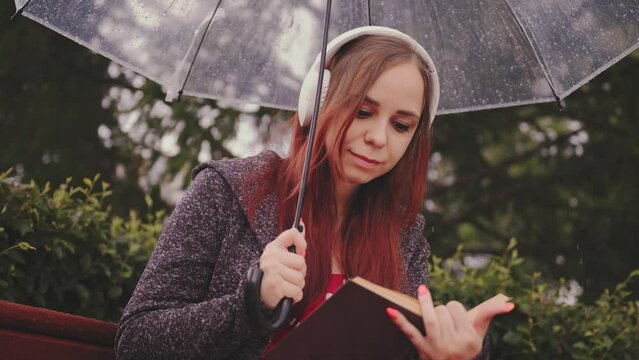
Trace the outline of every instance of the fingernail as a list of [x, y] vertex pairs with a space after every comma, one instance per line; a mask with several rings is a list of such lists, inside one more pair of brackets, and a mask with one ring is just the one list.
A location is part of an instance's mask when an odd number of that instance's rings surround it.
[[506, 314], [504, 313], [509, 313], [511, 311], [515, 308], [515, 304], [513, 303], [508, 303], [505, 305], [505, 309], [503, 313]]
[[305, 257], [306, 255], [306, 251], [303, 251], [301, 254], [302, 257]]
[[397, 310], [396, 310], [392, 308], [388, 307], [387, 306], [386, 311], [388, 315], [392, 320], [396, 320], [398, 314]]
[[418, 293], [420, 296], [424, 296], [428, 294], [428, 290], [426, 286], [422, 284], [418, 288]]

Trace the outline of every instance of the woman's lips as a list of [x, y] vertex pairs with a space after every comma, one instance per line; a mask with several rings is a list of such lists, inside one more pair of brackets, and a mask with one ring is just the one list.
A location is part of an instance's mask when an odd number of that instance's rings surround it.
[[368, 169], [370, 169], [376, 166], [382, 162], [372, 159], [370, 159], [362, 155], [360, 155], [354, 152], [349, 150], [349, 152], [353, 155], [355, 163], [359, 166]]

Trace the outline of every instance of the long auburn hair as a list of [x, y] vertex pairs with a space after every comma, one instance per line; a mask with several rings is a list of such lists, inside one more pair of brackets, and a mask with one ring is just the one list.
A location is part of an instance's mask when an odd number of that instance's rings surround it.
[[[306, 257], [307, 271], [303, 300], [295, 307], [298, 313], [325, 291], [332, 268], [333, 257], [337, 260], [348, 277], [359, 276], [386, 287], [398, 290], [407, 279], [400, 251], [402, 229], [414, 223], [426, 191], [426, 180], [430, 147], [430, 132], [428, 108], [428, 81], [423, 60], [403, 41], [388, 37], [369, 35], [357, 38], [342, 46], [326, 67], [331, 71], [331, 80], [326, 99], [318, 120], [302, 215], [306, 227], [307, 253]], [[373, 83], [383, 72], [396, 65], [413, 61], [420, 70], [425, 84], [423, 110], [415, 133], [404, 155], [388, 173], [358, 187], [345, 213], [341, 228], [337, 228], [337, 210], [333, 178], [342, 174], [340, 154], [346, 134], [360, 105]], [[269, 174], [259, 174], [261, 186], [251, 198], [248, 208], [250, 218], [259, 203], [265, 196], [274, 191], [278, 201], [279, 232], [292, 228], [308, 137], [309, 127], [300, 127], [297, 114], [290, 119], [293, 123], [293, 133], [289, 159], [283, 160], [278, 169], [270, 169]], [[337, 142], [326, 147], [327, 130], [332, 126], [339, 126]]]

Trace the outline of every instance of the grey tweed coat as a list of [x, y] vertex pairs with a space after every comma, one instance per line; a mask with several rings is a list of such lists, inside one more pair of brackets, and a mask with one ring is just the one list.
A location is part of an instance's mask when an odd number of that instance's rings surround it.
[[[247, 270], [257, 262], [265, 246], [278, 235], [275, 195], [268, 196], [257, 208], [253, 225], [249, 224], [246, 212], [245, 177], [253, 171], [277, 165], [283, 160], [273, 152], [266, 151], [249, 158], [209, 162], [198, 166], [193, 173], [194, 180], [185, 195], [166, 222], [163, 231], [121, 319], [116, 338], [116, 355], [119, 359], [259, 359], [269, 339], [259, 335], [250, 328], [244, 305], [244, 287]], [[404, 232], [401, 249], [409, 280], [402, 288], [403, 292], [415, 297], [417, 285], [429, 282], [427, 261], [429, 246], [423, 235], [424, 219], [420, 214], [415, 224]]]

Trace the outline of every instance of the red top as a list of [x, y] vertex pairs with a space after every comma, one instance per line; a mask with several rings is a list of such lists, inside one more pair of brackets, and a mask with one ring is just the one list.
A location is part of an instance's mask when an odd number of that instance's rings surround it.
[[264, 351], [263, 355], [269, 351], [291, 331], [295, 327], [306, 318], [320, 305], [329, 298], [343, 285], [347, 278], [342, 274], [331, 274], [327, 286], [326, 291], [320, 295], [317, 299], [311, 302], [299, 319], [295, 318], [291, 319], [288, 325], [281, 330], [272, 337]]

